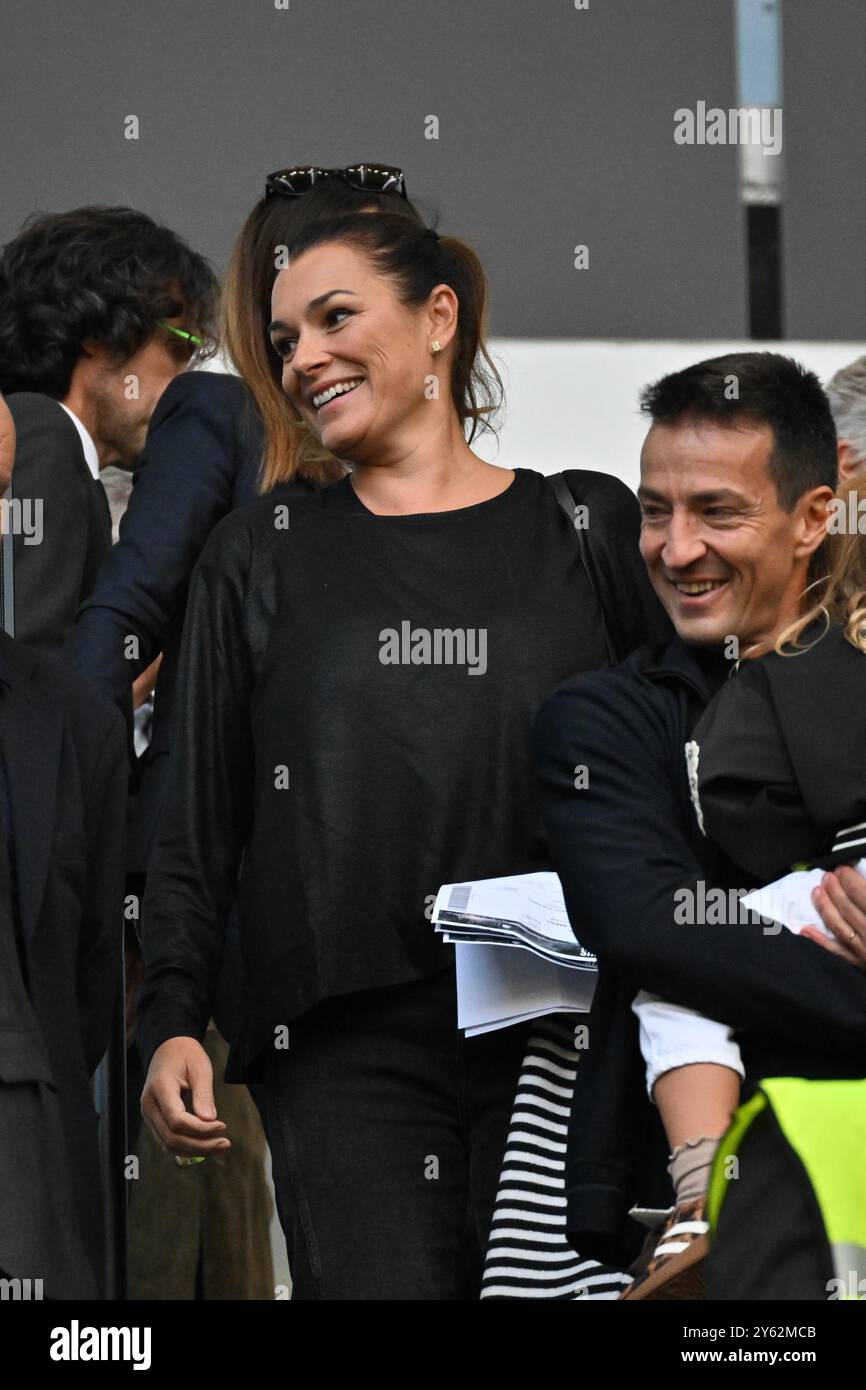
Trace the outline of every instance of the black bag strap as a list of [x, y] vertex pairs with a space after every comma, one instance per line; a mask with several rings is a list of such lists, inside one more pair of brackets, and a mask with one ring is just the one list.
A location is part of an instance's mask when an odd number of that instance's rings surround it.
[[560, 472], [549, 476], [549, 481], [554, 491], [558, 503], [574, 529], [577, 538], [580, 555], [587, 578], [602, 617], [606, 645], [609, 659], [612, 664], [617, 664], [622, 660], [623, 656], [613, 635], [616, 631], [616, 627], [606, 609], [600, 586], [596, 578], [592, 556], [585, 533], [585, 527], [579, 525], [578, 505], [564, 473]]

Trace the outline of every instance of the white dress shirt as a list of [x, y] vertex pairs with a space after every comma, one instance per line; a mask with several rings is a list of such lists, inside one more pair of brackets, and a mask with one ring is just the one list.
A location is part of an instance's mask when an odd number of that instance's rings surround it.
[[96, 447], [92, 438], [80, 419], [62, 402], [58, 402], [74, 424], [81, 440], [85, 460], [94, 478], [99, 480], [100, 466]]

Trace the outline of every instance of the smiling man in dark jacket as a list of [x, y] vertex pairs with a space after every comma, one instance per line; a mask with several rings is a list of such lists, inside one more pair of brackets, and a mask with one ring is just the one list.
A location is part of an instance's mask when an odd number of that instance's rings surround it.
[[[570, 681], [547, 702], [536, 723], [535, 744], [543, 786], [543, 811], [572, 924], [581, 941], [600, 955], [599, 981], [589, 1025], [589, 1047], [578, 1070], [570, 1127], [567, 1186], [569, 1235], [580, 1252], [615, 1264], [634, 1257], [644, 1232], [627, 1216], [631, 1205], [669, 1206], [673, 1193], [665, 1171], [666, 1142], [658, 1114], [648, 1102], [632, 1002], [641, 988], [736, 1027], [748, 1081], [765, 1076], [866, 1077], [866, 975], [849, 949], [834, 940], [826, 948], [785, 931], [766, 931], [756, 922], [680, 926], [674, 912], [686, 889], [698, 900], [702, 886], [753, 886], [701, 836], [690, 798], [684, 747], [699, 716], [732, 669], [732, 659], [750, 650], [766, 650], [801, 610], [804, 589], [821, 569], [827, 508], [836, 480], [835, 431], [818, 379], [776, 354], [746, 353], [706, 361], [662, 380], [644, 393], [643, 405], [653, 422], [642, 453], [642, 553], [653, 584], [679, 634], [664, 648], [644, 648], [619, 666]], [[842, 869], [816, 904], [825, 923], [846, 939], [866, 926], [866, 893]], [[575, 790], [574, 768], [588, 769], [588, 786]]]

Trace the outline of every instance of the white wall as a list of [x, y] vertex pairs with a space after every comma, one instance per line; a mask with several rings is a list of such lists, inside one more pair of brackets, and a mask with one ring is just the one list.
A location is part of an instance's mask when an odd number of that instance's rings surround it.
[[[795, 358], [826, 382], [838, 369], [866, 353], [866, 342], [758, 342], [751, 340], [662, 341], [648, 340], [552, 340], [491, 338], [488, 346], [505, 386], [505, 406], [498, 419], [499, 444], [486, 435], [476, 436], [472, 446], [480, 456], [506, 467], [528, 467], [547, 474], [570, 468], [596, 469], [617, 475], [633, 489], [638, 486], [640, 449], [648, 427], [637, 406], [641, 388], [667, 373], [703, 359], [735, 351], [776, 351]], [[206, 370], [228, 370], [226, 362], [219, 355], [205, 364]]]
[[506, 466], [528, 467], [547, 473], [569, 468], [587, 468], [614, 473], [635, 489], [639, 480], [639, 453], [648, 425], [637, 409], [640, 388], [670, 371], [724, 352], [763, 349], [783, 352], [815, 371], [822, 381], [866, 351], [866, 343], [846, 342], [771, 343], [714, 341], [492, 340], [489, 347], [505, 383], [506, 406], [501, 418], [499, 447], [487, 438], [477, 436], [472, 447], [485, 458]]

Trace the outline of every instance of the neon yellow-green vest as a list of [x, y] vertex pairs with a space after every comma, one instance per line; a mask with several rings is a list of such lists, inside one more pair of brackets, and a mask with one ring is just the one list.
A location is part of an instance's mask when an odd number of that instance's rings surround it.
[[708, 1218], [712, 1237], [716, 1233], [720, 1212], [731, 1177], [731, 1160], [735, 1158], [744, 1136], [757, 1116], [770, 1104], [783, 1136], [800, 1159], [815, 1194], [833, 1260], [835, 1292], [828, 1286], [828, 1297], [843, 1299], [866, 1299], [866, 1080], [812, 1080], [782, 1077], [763, 1080], [754, 1095], [736, 1110], [730, 1127], [719, 1144], [711, 1175], [708, 1199]]

